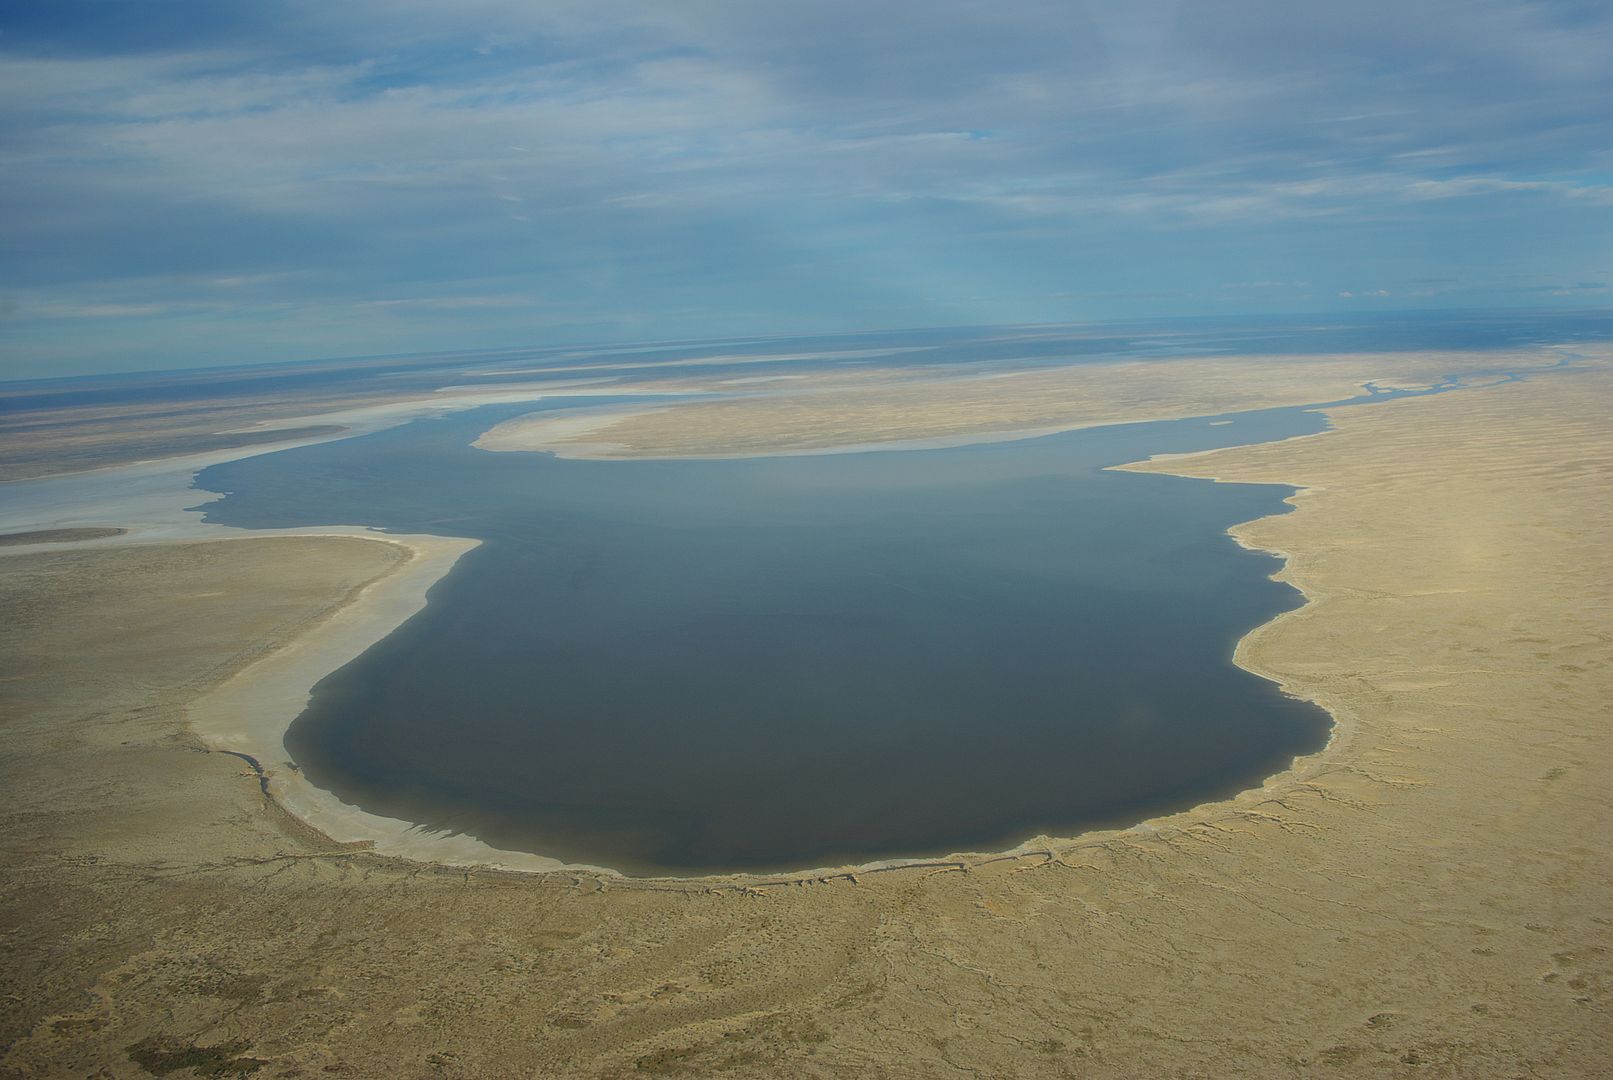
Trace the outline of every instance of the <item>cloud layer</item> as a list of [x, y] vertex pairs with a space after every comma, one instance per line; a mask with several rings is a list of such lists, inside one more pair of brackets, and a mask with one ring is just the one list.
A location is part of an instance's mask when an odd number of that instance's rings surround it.
[[0, 377], [508, 344], [1250, 311], [1355, 310], [1376, 305], [1604, 303], [1613, 265], [1613, 14], [1604, 3], [1439, 2], [1330, 4], [979, 2], [779, 5], [703, 0], [674, 4], [474, 1], [466, 4], [51, 4], [0, 25], [0, 184], [7, 223], [0, 273]]

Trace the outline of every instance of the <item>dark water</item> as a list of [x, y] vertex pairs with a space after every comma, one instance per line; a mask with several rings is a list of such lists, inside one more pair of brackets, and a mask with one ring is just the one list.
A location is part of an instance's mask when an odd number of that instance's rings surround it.
[[1011, 443], [945, 450], [728, 461], [590, 462], [478, 451], [467, 445], [490, 425], [533, 405], [491, 407], [359, 438], [241, 460], [203, 471], [197, 486], [232, 494], [206, 508], [208, 520], [249, 527], [350, 524], [484, 539], [431, 594], [426, 611], [321, 684], [286, 742], [312, 781], [371, 811], [475, 835], [491, 843], [639, 873], [781, 868], [1007, 846], [1033, 835], [1124, 823], [1248, 787], [1326, 742], [1328, 717], [1229, 663], [1237, 638], [1300, 600], [1296, 591], [1268, 580], [1278, 561], [1237, 547], [1224, 532], [1233, 523], [1280, 511], [1287, 489], [1100, 471], [1100, 466], [1160, 453], [1266, 440], [1319, 430], [1321, 417], [1301, 409], [1108, 428]]

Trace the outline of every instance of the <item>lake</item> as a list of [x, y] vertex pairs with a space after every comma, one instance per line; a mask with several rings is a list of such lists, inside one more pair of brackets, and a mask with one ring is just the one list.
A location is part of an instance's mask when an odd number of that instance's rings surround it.
[[[1269, 580], [1279, 561], [1238, 547], [1225, 533], [1230, 524], [1282, 511], [1289, 489], [1104, 471], [1103, 466], [1162, 453], [1260, 441], [1321, 430], [1319, 414], [1295, 409], [1102, 428], [1013, 442], [944, 449], [721, 461], [578, 461], [476, 450], [469, 445], [483, 430], [534, 405], [487, 407], [351, 439], [253, 457], [203, 470], [196, 486], [229, 495], [206, 506], [207, 520], [251, 528], [349, 524], [483, 539], [431, 593], [425, 610], [371, 650], [325, 679], [287, 735], [288, 752], [310, 780], [365, 809], [512, 848], [643, 874], [785, 869], [1007, 847], [1033, 836], [1125, 824], [1249, 787], [1326, 742], [1330, 718], [1230, 663], [1238, 638], [1301, 600], [1292, 588]], [[569, 398], [550, 409], [598, 404]]]

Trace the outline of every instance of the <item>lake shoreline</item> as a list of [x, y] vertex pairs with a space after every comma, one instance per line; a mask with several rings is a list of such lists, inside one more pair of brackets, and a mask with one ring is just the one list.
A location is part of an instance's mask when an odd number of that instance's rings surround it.
[[[281, 649], [257, 661], [187, 707], [191, 727], [213, 749], [247, 755], [260, 763], [266, 792], [289, 814], [338, 843], [364, 845], [381, 854], [452, 867], [480, 867], [534, 874], [589, 874], [621, 882], [765, 885], [820, 880], [917, 867], [958, 869], [1020, 859], [1058, 860], [1083, 848], [1102, 846], [1118, 836], [1179, 828], [1217, 819], [1292, 789], [1341, 752], [1354, 729], [1348, 704], [1322, 695], [1299, 695], [1261, 659], [1264, 640], [1313, 608], [1318, 596], [1291, 572], [1291, 554], [1248, 542], [1245, 533], [1265, 518], [1235, 524], [1227, 531], [1243, 547], [1284, 560], [1275, 578], [1299, 590], [1302, 604], [1252, 628], [1235, 645], [1232, 664], [1324, 709], [1332, 721], [1325, 746], [1232, 796], [1209, 799], [1190, 808], [1149, 817], [1127, 827], [1089, 830], [1067, 836], [1038, 835], [1003, 849], [868, 860], [776, 872], [625, 874], [613, 868], [496, 847], [468, 834], [436, 831], [409, 821], [370, 813], [309, 782], [289, 761], [284, 746], [285, 733], [302, 712], [315, 684], [384, 639], [425, 606], [427, 593], [480, 541], [462, 538], [385, 534], [358, 527], [244, 530], [185, 519], [186, 527], [152, 538], [141, 530], [95, 543], [170, 543], [289, 536], [347, 537], [394, 545], [406, 553], [401, 562]], [[1170, 472], [1169, 461], [1218, 450], [1159, 456], [1108, 468], [1118, 471]], [[1034, 431], [1012, 436], [989, 435], [957, 445], [1034, 438], [1047, 433]], [[1291, 504], [1309, 494], [1302, 488], [1284, 501]], [[1311, 440], [1329, 432], [1290, 437]]]
[[[216, 747], [252, 753], [264, 764], [272, 793], [293, 814], [341, 843], [374, 842], [378, 853], [453, 866], [482, 866], [528, 873], [584, 873], [622, 881], [766, 884], [818, 880], [915, 867], [963, 868], [1016, 859], [1052, 859], [1125, 833], [1154, 830], [1205, 817], [1206, 806], [1226, 811], [1244, 802], [1263, 799], [1298, 776], [1301, 770], [1336, 747], [1342, 725], [1337, 711], [1317, 701], [1332, 719], [1324, 746], [1232, 796], [1217, 796], [1181, 810], [1154, 815], [1122, 827], [1090, 829], [1067, 835], [1040, 834], [1001, 848], [857, 860], [778, 871], [737, 871], [624, 873], [615, 868], [494, 846], [467, 834], [436, 832], [402, 819], [367, 812], [314, 785], [287, 767], [283, 741], [315, 684], [388, 635], [419, 608], [425, 593], [474, 542], [460, 541], [469, 545], [449, 560], [414, 561], [397, 571], [411, 579], [391, 586], [381, 583], [352, 601], [354, 608], [342, 621], [365, 626], [298, 643], [284, 661], [266, 660], [193, 708], [194, 724]], [[1251, 660], [1252, 639], [1263, 630], [1308, 605], [1309, 597], [1300, 587], [1301, 605], [1253, 628], [1237, 641], [1232, 664], [1265, 680], [1282, 684]], [[250, 734], [231, 727], [219, 718], [244, 709], [256, 715]], [[395, 592], [416, 598], [413, 607], [387, 599]], [[419, 538], [388, 536], [387, 541], [413, 545]], [[324, 663], [312, 663], [308, 654], [319, 654]]]

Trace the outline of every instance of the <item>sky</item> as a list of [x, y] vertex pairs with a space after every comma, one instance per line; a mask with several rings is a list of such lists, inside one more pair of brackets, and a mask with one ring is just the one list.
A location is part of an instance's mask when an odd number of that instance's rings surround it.
[[1497, 0], [1320, 2], [999, 0], [675, 0], [311, 1], [12, 0], [0, 17], [0, 379], [507, 346], [1198, 315], [1482, 307], [1603, 307], [1613, 299], [1613, 3]]

